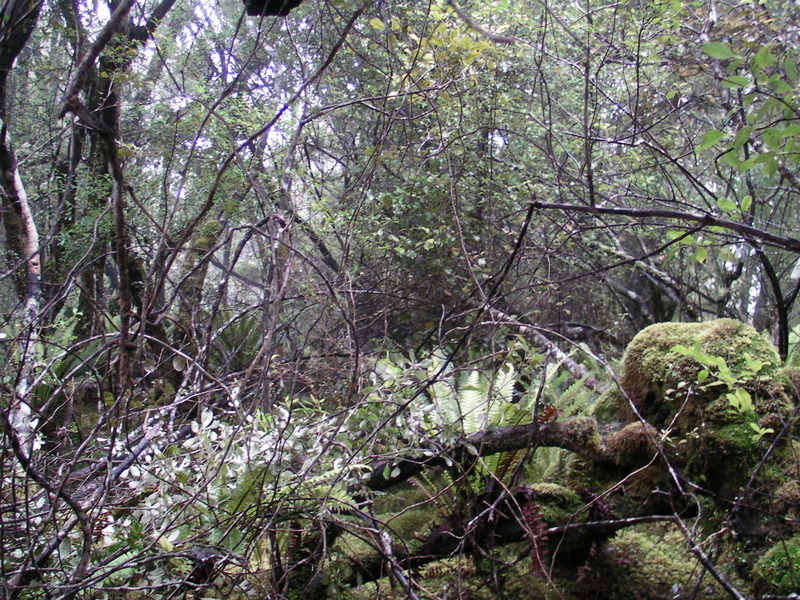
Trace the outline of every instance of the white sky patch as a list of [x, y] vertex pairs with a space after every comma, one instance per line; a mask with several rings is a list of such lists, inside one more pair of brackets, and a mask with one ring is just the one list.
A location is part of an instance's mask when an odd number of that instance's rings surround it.
[[502, 148], [508, 145], [508, 140], [501, 132], [497, 130], [493, 130], [489, 135], [489, 139], [492, 145], [497, 148]]
[[187, 107], [191, 104], [192, 100], [189, 96], [183, 95], [173, 97], [169, 100], [169, 104], [170, 108], [176, 111], [183, 109]]
[[213, 141], [209, 138], [201, 136], [194, 141], [194, 145], [197, 150], [204, 151], [210, 149], [213, 145]]

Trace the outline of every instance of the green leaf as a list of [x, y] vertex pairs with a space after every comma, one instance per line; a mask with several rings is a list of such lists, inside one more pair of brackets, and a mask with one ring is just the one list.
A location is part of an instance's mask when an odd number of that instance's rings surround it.
[[680, 344], [670, 347], [670, 351], [683, 355], [688, 356], [692, 356], [692, 350], [685, 346]]
[[696, 261], [701, 264], [705, 264], [707, 260], [708, 255], [708, 251], [705, 247], [701, 247], [693, 254], [692, 258]]
[[697, 151], [701, 151], [709, 148], [725, 137], [725, 133], [715, 129], [705, 131], [700, 143], [696, 148]]
[[764, 365], [763, 361], [757, 359], [753, 359], [749, 353], [745, 353], [744, 356], [747, 366], [753, 373], [758, 373], [762, 369]]
[[385, 23], [380, 19], [378, 18], [374, 18], [369, 21], [370, 26], [375, 29], [379, 31], [382, 31], [386, 29]]
[[753, 168], [755, 165], [763, 163], [763, 160], [758, 160], [764, 155], [755, 155], [757, 156], [752, 156], [745, 161], [741, 162], [738, 168], [740, 172], [745, 172]]
[[749, 139], [751, 135], [753, 130], [753, 126], [745, 126], [740, 129], [736, 134], [734, 139], [733, 148], [737, 150], [743, 147], [743, 146]]
[[784, 63], [784, 70], [787, 78], [793, 81], [797, 80], [798, 76], [798, 71], [797, 67], [793, 61], [787, 58]]
[[742, 161], [738, 157], [736, 153], [732, 151], [727, 151], [722, 157], [725, 162], [731, 166], [737, 169], [741, 168]]
[[751, 439], [756, 442], [760, 440], [763, 436], [774, 433], [774, 429], [770, 428], [761, 428], [758, 424], [753, 422], [749, 422], [748, 425], [755, 432]]
[[751, 195], [747, 195], [742, 198], [741, 203], [741, 211], [743, 212], [747, 212], [752, 204], [753, 199]]
[[778, 162], [775, 158], [774, 153], [769, 153], [768, 155], [764, 155], [764, 160], [760, 162], [764, 165], [763, 172], [767, 175], [773, 175], [777, 172], [778, 166]]
[[712, 58], [719, 59], [728, 59], [733, 57], [734, 55], [730, 47], [726, 44], [722, 42], [709, 42], [704, 44], [702, 48], [705, 53]]
[[800, 125], [792, 125], [782, 129], [781, 132], [782, 137], [787, 137], [800, 136]]
[[768, 79], [768, 85], [771, 90], [775, 93], [780, 95], [785, 94], [792, 91], [792, 87], [781, 78], [781, 76], [776, 74]]
[[781, 148], [783, 141], [782, 133], [780, 129], [774, 127], [770, 127], [764, 131], [763, 136], [764, 142], [773, 150], [778, 150]]
[[722, 211], [728, 214], [733, 214], [737, 212], [738, 208], [735, 202], [731, 200], [723, 198], [719, 198], [717, 201], [717, 204]]
[[722, 82], [723, 86], [729, 88], [735, 89], [745, 87], [751, 85], [751, 80], [745, 77], [741, 76], [731, 76], [725, 78]]
[[751, 395], [748, 391], [742, 388], [736, 388], [732, 392], [725, 394], [732, 408], [744, 417], [751, 415], [755, 410]]
[[[669, 240], [675, 240], [685, 235], [686, 231], [672, 230], [667, 230], [667, 236]], [[682, 237], [679, 242], [680, 244], [689, 245], [696, 244], [697, 242], [696, 238], [691, 235], [687, 235], [689, 236]]]
[[767, 68], [775, 64], [776, 60], [775, 56], [771, 53], [771, 47], [768, 45], [760, 49], [752, 59], [751, 62], [751, 70], [754, 72], [758, 70]]

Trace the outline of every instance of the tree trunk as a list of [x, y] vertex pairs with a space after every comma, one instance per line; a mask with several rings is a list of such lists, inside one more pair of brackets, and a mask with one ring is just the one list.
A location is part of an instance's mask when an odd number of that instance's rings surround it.
[[17, 286], [23, 304], [22, 317], [22, 326], [19, 336], [19, 365], [14, 392], [7, 416], [7, 423], [26, 457], [31, 455], [36, 419], [30, 406], [30, 398], [35, 376], [36, 353], [41, 289], [41, 262], [38, 232], [19, 171], [16, 157], [9, 133], [9, 117], [7, 103], [9, 74], [16, 58], [24, 47], [37, 22], [41, 7], [41, 2], [12, 1], [2, 7], [2, 17], [4, 25], [0, 46], [0, 165], [7, 240], [12, 253], [10, 268], [18, 269]]

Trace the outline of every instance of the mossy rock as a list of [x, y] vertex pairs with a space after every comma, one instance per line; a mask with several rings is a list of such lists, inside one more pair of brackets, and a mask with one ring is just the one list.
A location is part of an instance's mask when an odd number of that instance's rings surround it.
[[755, 585], [756, 591], [760, 594], [788, 595], [800, 591], [800, 534], [784, 541], [779, 541], [762, 556], [754, 567]]
[[[435, 507], [430, 506], [421, 508], [409, 509], [395, 515], [380, 515], [377, 521], [386, 524], [386, 530], [392, 534], [393, 542], [398, 548], [402, 547], [404, 552], [412, 554], [418, 551], [422, 545], [422, 541], [430, 532], [431, 528], [439, 517]], [[345, 533], [338, 538], [335, 544], [335, 549], [359, 564], [363, 562], [367, 563], [375, 559], [376, 553], [374, 542], [365, 534], [358, 531], [358, 523], [352, 532]]]
[[[601, 422], [621, 424], [638, 421], [630, 405], [659, 433], [648, 437], [665, 441], [663, 447], [683, 473], [723, 497], [732, 499], [762, 456], [770, 435], [761, 440], [753, 426], [780, 431], [792, 408], [790, 378], [783, 370], [777, 350], [752, 327], [732, 319], [720, 319], [704, 323], [660, 323], [644, 329], [631, 341], [624, 356], [620, 381], [622, 392], [594, 412]], [[754, 411], [735, 411], [727, 394], [744, 393], [753, 403]], [[618, 441], [612, 434], [608, 441], [639, 442], [638, 451], [644, 456], [652, 456], [653, 449], [635, 436], [620, 437]], [[629, 427], [620, 428], [618, 436], [626, 432]], [[708, 364], [721, 359], [725, 364]]]
[[689, 395], [695, 400], [707, 404], [720, 397], [727, 389], [726, 385], [708, 386], [715, 381], [713, 373], [703, 386], [698, 384], [698, 375], [705, 367], [694, 359], [673, 350], [677, 345], [692, 349], [697, 343], [704, 354], [722, 357], [733, 376], [750, 372], [747, 359], [761, 363], [757, 376], [749, 381], [755, 392], [763, 396], [782, 388], [787, 382], [780, 370], [781, 362], [775, 347], [752, 327], [732, 319], [719, 319], [703, 323], [659, 323], [646, 328], [636, 335], [627, 348], [623, 362], [621, 386], [641, 414], [655, 426], [666, 424], [674, 413], [678, 403]]
[[800, 480], [796, 479], [791, 479], [782, 483], [777, 489], [775, 493], [775, 506], [777, 514], [785, 515], [787, 524], [796, 531], [800, 530]]

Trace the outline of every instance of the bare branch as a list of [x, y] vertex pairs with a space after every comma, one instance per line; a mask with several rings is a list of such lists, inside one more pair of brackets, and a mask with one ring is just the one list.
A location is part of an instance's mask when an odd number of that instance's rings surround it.
[[644, 209], [580, 205], [534, 201], [533, 207], [544, 210], [562, 210], [566, 212], [583, 213], [598, 215], [611, 215], [632, 217], [637, 219], [654, 218], [660, 218], [678, 221], [688, 221], [698, 223], [705, 227], [718, 227], [735, 232], [747, 237], [761, 240], [768, 244], [793, 252], [800, 253], [800, 239], [776, 235], [758, 228], [741, 223], [720, 218], [710, 214], [700, 214], [662, 209]]

